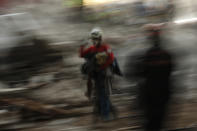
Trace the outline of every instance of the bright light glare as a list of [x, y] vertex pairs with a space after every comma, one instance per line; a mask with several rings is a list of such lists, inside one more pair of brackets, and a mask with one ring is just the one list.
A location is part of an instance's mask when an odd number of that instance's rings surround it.
[[91, 5], [102, 4], [109, 3], [114, 1], [116, 0], [84, 0], [84, 3], [87, 5]]
[[27, 13], [14, 13], [10, 14], [0, 15], [0, 17], [1, 17], [14, 16], [26, 14]]
[[197, 18], [192, 18], [191, 19], [187, 19], [177, 20], [173, 22], [176, 24], [183, 24], [188, 23], [197, 22]]
[[94, 1], [96, 3], [106, 3], [108, 1], [104, 0], [91, 0]]

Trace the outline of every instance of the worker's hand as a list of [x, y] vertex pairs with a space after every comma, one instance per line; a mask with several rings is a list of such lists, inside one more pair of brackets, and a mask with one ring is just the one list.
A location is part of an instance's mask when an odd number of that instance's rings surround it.
[[85, 47], [89, 44], [87, 43], [83, 43], [79, 46], [84, 47]]
[[84, 39], [81, 45], [82, 46], [87, 46], [89, 43], [90, 45], [90, 43], [89, 39]]

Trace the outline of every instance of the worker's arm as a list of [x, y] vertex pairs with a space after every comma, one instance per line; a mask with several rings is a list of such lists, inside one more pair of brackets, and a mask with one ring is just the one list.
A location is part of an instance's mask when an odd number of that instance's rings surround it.
[[79, 55], [80, 53], [80, 57], [84, 57], [84, 56], [92, 51], [93, 47], [94, 46], [92, 46], [88, 48], [86, 50], [84, 45], [83, 44], [80, 48]]

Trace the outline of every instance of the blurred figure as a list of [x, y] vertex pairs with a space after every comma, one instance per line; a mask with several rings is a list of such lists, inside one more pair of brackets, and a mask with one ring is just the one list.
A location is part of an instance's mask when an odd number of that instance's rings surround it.
[[88, 97], [91, 97], [93, 85], [92, 82], [92, 78], [94, 81], [94, 96], [95, 94], [93, 101], [95, 105], [94, 108], [94, 113], [99, 116], [104, 120], [107, 120], [111, 117], [109, 116], [111, 111], [114, 113], [114, 109], [110, 101], [109, 95], [110, 93], [108, 85], [108, 76], [110, 72], [109, 69], [114, 60], [114, 55], [112, 52], [110, 47], [106, 44], [102, 43], [102, 33], [100, 29], [96, 28], [91, 31], [90, 36], [91, 41], [92, 39], [93, 44], [92, 46], [86, 49], [84, 49], [87, 44], [87, 43], [81, 46], [80, 49], [80, 56], [86, 59], [87, 61], [82, 67], [82, 72], [88, 75], [88, 81], [87, 85], [88, 89], [87, 93], [86, 93]]
[[19, 39], [16, 45], [10, 49], [9, 50], [8, 55], [5, 56], [6, 61], [6, 64], [10, 65], [7, 71], [2, 78], [0, 76], [0, 80], [9, 81], [11, 81], [9, 83], [10, 87], [16, 87], [17, 84], [28, 84], [31, 77], [34, 76], [38, 75], [41, 70], [45, 68], [50, 67], [55, 63], [62, 63], [63, 58], [61, 54], [61, 51], [54, 49], [49, 45], [50, 41], [48, 39], [42, 38], [30, 31], [20, 31], [15, 34]]
[[[151, 47], [139, 58], [135, 68], [135, 73], [130, 73], [128, 74], [133, 74], [137, 81], [138, 81], [139, 91], [138, 98], [139, 96], [139, 103], [140, 107], [144, 113], [145, 121], [144, 127], [146, 131], [160, 131], [162, 127], [163, 122], [166, 111], [167, 105], [170, 97], [171, 91], [171, 84], [170, 77], [172, 72], [173, 66], [173, 64], [172, 55], [166, 50], [161, 46], [160, 33], [160, 32], [162, 25], [160, 24], [149, 24], [144, 27], [144, 28], [147, 32], [149, 41], [150, 41]], [[134, 65], [126, 65], [129, 66], [129, 67]], [[129, 61], [133, 61], [131, 58]]]

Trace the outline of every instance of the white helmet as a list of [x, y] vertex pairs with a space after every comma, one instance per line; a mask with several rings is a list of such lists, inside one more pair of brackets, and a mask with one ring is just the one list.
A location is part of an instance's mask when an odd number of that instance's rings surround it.
[[92, 39], [96, 38], [97, 39], [101, 39], [102, 37], [102, 33], [101, 29], [97, 28], [96, 28], [92, 29], [92, 31], [90, 33], [90, 38]]

